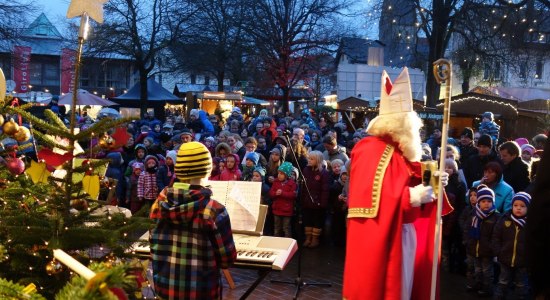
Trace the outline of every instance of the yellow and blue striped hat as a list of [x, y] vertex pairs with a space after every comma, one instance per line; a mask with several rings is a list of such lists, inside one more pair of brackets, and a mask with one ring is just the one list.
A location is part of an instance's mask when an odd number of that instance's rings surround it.
[[178, 152], [175, 167], [175, 173], [177, 178], [182, 181], [197, 178], [208, 178], [210, 175], [212, 167], [212, 160], [210, 152], [202, 143], [196, 142], [188, 142], [181, 145]]

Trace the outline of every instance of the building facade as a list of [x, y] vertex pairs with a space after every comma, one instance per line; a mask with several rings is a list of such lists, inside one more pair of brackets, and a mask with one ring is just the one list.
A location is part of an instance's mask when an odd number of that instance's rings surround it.
[[[0, 66], [4, 72], [7, 80], [11, 80], [15, 83], [14, 90], [8, 92], [16, 92], [22, 99], [33, 101], [32, 96], [25, 99], [25, 95], [30, 95], [34, 92], [41, 92], [55, 96], [70, 92], [74, 87], [74, 65], [76, 58], [76, 52], [77, 42], [64, 37], [45, 15], [41, 14], [25, 29], [21, 32], [17, 41], [2, 41], [0, 48]], [[85, 89], [99, 96], [112, 97], [123, 93], [136, 82], [137, 78], [134, 74], [133, 61], [127, 58], [114, 56], [107, 58], [89, 57], [84, 50], [80, 75], [79, 88]]]

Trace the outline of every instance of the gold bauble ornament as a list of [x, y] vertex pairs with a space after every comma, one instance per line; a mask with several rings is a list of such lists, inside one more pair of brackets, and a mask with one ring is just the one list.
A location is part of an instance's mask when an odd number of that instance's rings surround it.
[[0, 115], [0, 125], [4, 124], [5, 120], [3, 115], [1, 113]]
[[46, 271], [49, 276], [55, 275], [58, 274], [63, 271], [63, 266], [55, 259], [51, 261], [46, 265]]
[[3, 132], [7, 135], [13, 135], [18, 132], [19, 128], [19, 125], [12, 119], [10, 119], [10, 120], [3, 124]]
[[14, 134], [14, 139], [18, 141], [19, 142], [24, 142], [30, 139], [31, 133], [30, 135], [30, 131], [27, 127], [21, 126], [19, 126], [19, 130]]
[[109, 135], [105, 135], [99, 139], [98, 143], [101, 148], [107, 150], [111, 149], [114, 144], [115, 144], [115, 140], [110, 136]]

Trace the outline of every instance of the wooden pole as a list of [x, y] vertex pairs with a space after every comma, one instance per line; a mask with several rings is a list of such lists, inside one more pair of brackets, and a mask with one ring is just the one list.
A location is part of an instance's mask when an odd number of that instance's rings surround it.
[[[74, 152], [76, 142], [74, 138], [76, 123], [76, 116], [77, 94], [79, 83], [79, 78], [80, 72], [82, 51], [84, 42], [88, 33], [89, 19], [88, 15], [85, 11], [81, 18], [79, 31], [78, 46], [76, 55], [74, 85], [72, 93], [72, 101], [69, 130], [71, 137], [69, 140], [69, 153], [73, 154]], [[67, 163], [67, 173], [65, 179], [65, 200], [69, 205], [72, 195], [73, 159], [70, 159]]]
[[[439, 59], [433, 63], [433, 73], [438, 84], [445, 83], [446, 87], [445, 94], [441, 142], [439, 166], [440, 173], [445, 172], [445, 163], [448, 134], [449, 121], [450, 115], [450, 98], [452, 69], [452, 65], [450, 61], [445, 59]], [[430, 300], [435, 300], [436, 298], [439, 260], [441, 248], [442, 209], [443, 201], [443, 186], [441, 183], [441, 175], [438, 179], [437, 209], [435, 229], [432, 267], [431, 290]]]

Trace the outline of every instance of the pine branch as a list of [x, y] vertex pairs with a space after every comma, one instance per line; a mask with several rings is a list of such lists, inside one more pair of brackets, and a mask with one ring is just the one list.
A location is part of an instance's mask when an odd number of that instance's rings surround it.
[[36, 293], [36, 288], [33, 290], [7, 280], [0, 278], [0, 298], [4, 299], [23, 300], [47, 300], [44, 297]]

